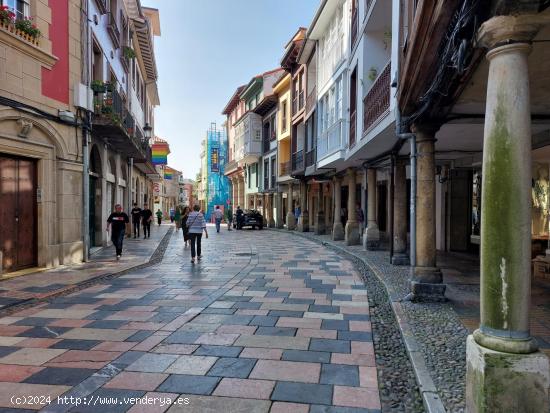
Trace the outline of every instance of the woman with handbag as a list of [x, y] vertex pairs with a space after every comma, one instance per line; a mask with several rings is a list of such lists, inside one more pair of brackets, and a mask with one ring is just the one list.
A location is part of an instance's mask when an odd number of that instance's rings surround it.
[[183, 211], [181, 221], [181, 226], [185, 243], [184, 249], [185, 248], [187, 248], [190, 237], [189, 236], [189, 228], [187, 224], [187, 219], [189, 215], [190, 209], [190, 208], [186, 206]]
[[202, 232], [204, 231], [206, 239], [208, 237], [208, 233], [206, 227], [206, 222], [203, 215], [200, 211], [200, 205], [195, 205], [192, 212], [188, 216], [186, 223], [187, 224], [190, 238], [191, 248], [191, 263], [195, 264], [195, 256], [199, 262], [202, 258], [201, 251], [201, 246]]

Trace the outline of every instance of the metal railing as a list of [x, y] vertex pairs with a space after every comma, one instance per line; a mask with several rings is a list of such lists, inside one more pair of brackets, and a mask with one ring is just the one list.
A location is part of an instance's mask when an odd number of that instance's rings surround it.
[[314, 86], [314, 87], [308, 94], [306, 100], [306, 112], [308, 113], [316, 106], [317, 100], [317, 93], [316, 86]]
[[291, 161], [285, 161], [287, 162], [283, 162], [279, 163], [279, 176], [281, 176], [290, 175], [291, 171]]
[[99, 9], [101, 13], [101, 14], [105, 14], [107, 11], [107, 0], [96, 0], [96, 4], [97, 4]]
[[363, 134], [367, 133], [377, 120], [383, 116], [389, 110], [391, 82], [390, 71], [391, 62], [389, 62], [373, 84], [363, 101], [363, 106], [364, 110], [363, 117]]
[[313, 149], [307, 152], [306, 151], [306, 155], [305, 166], [308, 167], [314, 165], [316, 161], [316, 150], [314, 147]]
[[304, 168], [304, 150], [300, 150], [292, 154], [292, 171], [302, 171]]

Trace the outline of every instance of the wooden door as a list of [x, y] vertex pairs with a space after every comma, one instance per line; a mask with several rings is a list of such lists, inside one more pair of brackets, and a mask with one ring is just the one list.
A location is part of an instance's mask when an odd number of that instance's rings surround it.
[[0, 155], [0, 248], [2, 252], [2, 264], [3, 272], [9, 272], [37, 265], [36, 214], [36, 162], [28, 159]]

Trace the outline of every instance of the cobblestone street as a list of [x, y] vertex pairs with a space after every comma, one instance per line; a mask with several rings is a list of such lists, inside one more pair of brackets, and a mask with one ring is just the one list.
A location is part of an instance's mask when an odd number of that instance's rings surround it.
[[[0, 406], [6, 409], [42, 409], [49, 412], [98, 411], [98, 405], [113, 397], [105, 411], [176, 412], [240, 411], [253, 412], [375, 412], [381, 410], [367, 292], [354, 264], [321, 245], [292, 235], [273, 231], [227, 231], [224, 227], [220, 235], [210, 228], [210, 238], [203, 241], [203, 260], [191, 265], [189, 249], [184, 249], [181, 233], [173, 233], [161, 263], [135, 270], [68, 295], [58, 297], [0, 319]], [[161, 399], [154, 404], [128, 403], [122, 397], [154, 397], [175, 399], [179, 396], [188, 397], [188, 405], [161, 405]], [[45, 407], [24, 396], [51, 396], [52, 404]], [[61, 395], [78, 398], [81, 406], [56, 400]]]

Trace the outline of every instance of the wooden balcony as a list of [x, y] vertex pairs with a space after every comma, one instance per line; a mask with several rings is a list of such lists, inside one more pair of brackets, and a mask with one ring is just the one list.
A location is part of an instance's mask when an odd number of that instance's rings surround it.
[[364, 110], [363, 117], [363, 134], [368, 133], [370, 129], [376, 124], [379, 119], [387, 114], [389, 110], [391, 83], [390, 71], [391, 63], [390, 61], [375, 81], [363, 101], [363, 106]]
[[285, 161], [287, 162], [283, 162], [279, 163], [279, 176], [281, 176], [290, 175], [291, 171], [291, 161]]
[[307, 96], [306, 101], [306, 113], [310, 113], [316, 106], [317, 100], [317, 93], [316, 86], [314, 86], [313, 90], [310, 91]]
[[114, 13], [109, 13], [109, 21], [107, 26], [107, 30], [113, 42], [116, 49], [120, 48], [120, 40], [121, 36], [117, 21], [116, 20], [116, 16], [112, 14]]

